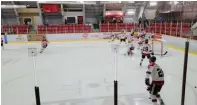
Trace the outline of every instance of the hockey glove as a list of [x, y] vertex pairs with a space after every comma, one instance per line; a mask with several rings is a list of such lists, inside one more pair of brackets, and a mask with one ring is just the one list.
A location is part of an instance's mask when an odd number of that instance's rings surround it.
[[147, 91], [151, 91], [151, 87], [149, 85], [147, 88]]
[[146, 78], [145, 80], [145, 84], [148, 86], [150, 86], [149, 78]]

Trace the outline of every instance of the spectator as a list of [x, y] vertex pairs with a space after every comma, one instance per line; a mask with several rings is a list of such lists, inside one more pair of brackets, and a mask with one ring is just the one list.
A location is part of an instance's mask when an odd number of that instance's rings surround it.
[[48, 20], [45, 20], [44, 25], [47, 26], [48, 26]]
[[144, 23], [145, 28], [149, 26], [149, 23], [147, 19], [146, 20], [145, 18]]
[[142, 19], [140, 16], [139, 21], [139, 27], [141, 25]]

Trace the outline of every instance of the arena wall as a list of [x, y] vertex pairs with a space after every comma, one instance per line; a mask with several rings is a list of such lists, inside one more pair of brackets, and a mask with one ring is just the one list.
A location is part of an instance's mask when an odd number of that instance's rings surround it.
[[[110, 38], [110, 34], [108, 33], [74, 33], [76, 34], [70, 33], [71, 34], [67, 33], [69, 34], [46, 34], [46, 38], [47, 37], [49, 41], [54, 42], [52, 41], [56, 42], [61, 41], [59, 42], [64, 42], [72, 40], [84, 40], [101, 39], [108, 39]], [[178, 49], [182, 49], [183, 51], [185, 47], [185, 43], [186, 39], [184, 38], [179, 38], [171, 36], [165, 35], [164, 36], [163, 34], [162, 39], [166, 41], [164, 42], [166, 45], [176, 47]], [[36, 39], [37, 40], [30, 39], [31, 37], [30, 37], [27, 35], [9, 35], [7, 36], [8, 42], [8, 44], [22, 43], [33, 41], [40, 41]], [[197, 55], [197, 41], [193, 40], [189, 40], [190, 42], [190, 51]], [[39, 40], [41, 38], [40, 36], [42, 35], [36, 35], [39, 36]], [[148, 37], [151, 35], [146, 36]], [[33, 38], [35, 37], [32, 37], [32, 39]]]
[[27, 42], [28, 41], [27, 36], [28, 35], [7, 35], [7, 39], [8, 43], [13, 42]]
[[[163, 41], [164, 39], [166, 44], [176, 46], [176, 47], [184, 49], [185, 47], [185, 42], [188, 40], [185, 38], [181, 38], [165, 35], [162, 36]], [[190, 48], [189, 46], [190, 51], [197, 52], [197, 41], [195, 40], [189, 40], [190, 44]]]

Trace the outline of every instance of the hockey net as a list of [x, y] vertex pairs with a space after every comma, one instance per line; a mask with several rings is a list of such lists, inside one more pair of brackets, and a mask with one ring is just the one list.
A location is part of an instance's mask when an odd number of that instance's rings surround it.
[[167, 54], [168, 52], [167, 51], [167, 47], [165, 45], [165, 40], [162, 40], [162, 35], [160, 34], [155, 34], [154, 36], [153, 34], [152, 41], [152, 50], [155, 55], [163, 56]]

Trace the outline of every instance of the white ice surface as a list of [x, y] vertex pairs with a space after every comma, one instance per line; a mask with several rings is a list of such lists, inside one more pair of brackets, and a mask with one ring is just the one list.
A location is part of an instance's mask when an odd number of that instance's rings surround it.
[[[110, 43], [106, 42], [80, 42], [76, 43], [50, 43], [49, 47], [45, 50], [43, 54], [38, 54], [36, 57], [36, 67], [42, 105], [109, 105], [113, 105], [113, 95], [114, 63], [113, 54]], [[5, 45], [6, 50], [2, 50], [2, 69], [1, 73], [2, 79], [1, 83], [2, 89], [2, 105], [35, 105], [34, 85], [35, 86], [33, 67], [33, 62], [31, 57], [28, 57], [28, 47], [35, 47], [40, 48], [39, 44], [18, 44], [14, 45]], [[149, 96], [144, 82], [145, 72], [147, 68], [148, 60], [145, 60], [142, 67], [138, 66], [141, 58], [139, 50], [135, 49], [135, 55], [132, 57], [125, 56], [123, 55], [127, 46], [121, 45], [118, 56], [118, 69], [119, 91], [119, 105], [152, 105], [150, 100], [148, 98]], [[181, 99], [181, 94], [183, 66], [183, 62], [184, 56], [183, 52], [174, 50], [169, 48], [168, 51], [170, 56], [166, 57], [157, 57], [157, 62], [163, 69], [165, 73], [165, 84], [161, 92], [162, 97], [167, 105], [180, 105]], [[197, 88], [193, 88], [197, 85], [197, 65], [196, 67], [197, 56], [193, 55], [189, 55], [186, 94], [186, 105], [197, 105]]]

